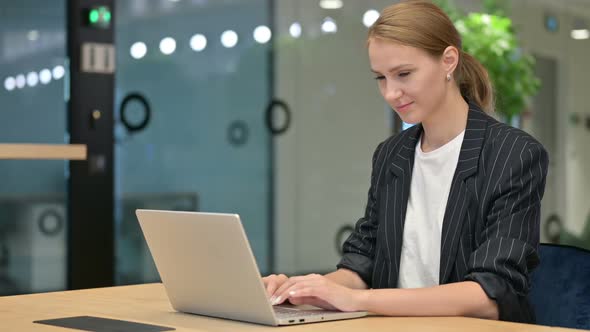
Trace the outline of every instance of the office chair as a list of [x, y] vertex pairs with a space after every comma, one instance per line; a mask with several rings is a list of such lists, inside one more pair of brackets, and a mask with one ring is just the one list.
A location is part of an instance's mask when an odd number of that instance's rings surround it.
[[583, 329], [590, 329], [590, 251], [571, 246], [548, 244], [541, 244], [539, 248], [540, 264], [531, 274], [531, 283], [530, 300], [535, 312], [537, 324], [544, 325]]

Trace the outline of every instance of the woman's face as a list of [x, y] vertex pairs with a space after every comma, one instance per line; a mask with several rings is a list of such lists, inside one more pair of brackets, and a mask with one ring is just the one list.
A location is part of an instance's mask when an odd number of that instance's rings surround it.
[[381, 94], [389, 105], [395, 110], [404, 122], [414, 124], [422, 122], [432, 114], [444, 101], [450, 85], [446, 80], [448, 66], [443, 63], [442, 59], [439, 61], [420, 49], [379, 39], [372, 38], [369, 43], [368, 50], [371, 68], [376, 76]]

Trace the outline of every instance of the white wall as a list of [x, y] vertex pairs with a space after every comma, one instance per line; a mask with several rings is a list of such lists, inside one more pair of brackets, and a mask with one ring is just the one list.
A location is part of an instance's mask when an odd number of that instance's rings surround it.
[[[587, 173], [590, 163], [590, 129], [586, 127], [585, 122], [590, 116], [590, 95], [587, 88], [590, 75], [590, 40], [573, 40], [569, 35], [576, 19], [583, 18], [590, 24], [590, 2], [568, 1], [543, 2], [535, 0], [514, 1], [512, 14], [521, 41], [525, 49], [534, 54], [555, 59], [557, 63], [557, 104], [553, 117], [536, 121], [549, 121], [555, 124], [556, 140], [552, 145], [556, 148], [550, 152], [550, 166], [545, 197], [543, 201], [542, 222], [552, 213], [556, 213], [562, 220], [567, 230], [576, 235], [580, 235], [590, 212], [590, 177]], [[545, 14], [555, 15], [559, 21], [559, 32], [549, 33], [544, 27]], [[534, 126], [535, 111], [533, 107], [531, 117], [523, 122], [523, 128], [539, 138], [543, 142], [543, 134], [536, 135], [538, 130]], [[582, 120], [576, 126], [569, 120], [573, 113], [577, 113]]]
[[[370, 70], [365, 45], [367, 28], [362, 25], [362, 14], [371, 7], [366, 1], [346, 1], [342, 10], [322, 10], [314, 0], [298, 1], [276, 1], [276, 28], [279, 34], [276, 47], [276, 96], [283, 99], [291, 106], [293, 113], [293, 126], [287, 134], [277, 139], [276, 188], [277, 197], [276, 216], [276, 270], [288, 273], [307, 271], [326, 271], [334, 268], [339, 259], [335, 246], [335, 234], [342, 225], [353, 225], [364, 212], [369, 182], [372, 154], [378, 143], [387, 137], [390, 131], [390, 110], [386, 109]], [[331, 16], [338, 24], [338, 33], [327, 36], [321, 35], [320, 26], [324, 16]], [[297, 20], [304, 27], [301, 39], [294, 40], [288, 33], [288, 27]]]

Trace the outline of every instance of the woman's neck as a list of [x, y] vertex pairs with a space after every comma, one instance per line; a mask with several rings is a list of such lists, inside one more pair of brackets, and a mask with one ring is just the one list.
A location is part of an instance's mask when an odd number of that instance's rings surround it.
[[421, 147], [424, 152], [427, 152], [435, 150], [449, 142], [465, 130], [467, 122], [469, 107], [467, 103], [458, 91], [452, 95], [445, 99], [436, 111], [431, 113], [429, 117], [422, 122], [424, 133], [422, 139]]

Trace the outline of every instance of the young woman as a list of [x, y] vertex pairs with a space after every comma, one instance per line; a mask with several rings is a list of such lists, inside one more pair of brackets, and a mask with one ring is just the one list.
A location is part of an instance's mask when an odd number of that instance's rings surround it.
[[529, 273], [538, 263], [540, 207], [548, 165], [548, 156], [541, 144], [524, 132], [499, 122], [484, 112], [493, 110], [493, 93], [486, 69], [472, 57], [461, 50], [461, 38], [451, 21], [440, 8], [426, 1], [406, 1], [387, 7], [369, 31], [368, 47], [371, 69], [375, 74], [382, 96], [405, 122], [417, 125], [381, 143], [374, 152], [371, 182], [365, 214], [357, 223], [353, 233], [344, 244], [344, 254], [336, 272], [325, 275], [294, 276], [274, 275], [263, 278], [272, 303], [312, 304], [321, 307], [346, 311], [364, 310], [384, 315], [401, 316], [467, 316], [523, 322], [534, 322], [534, 315], [527, 301]]

